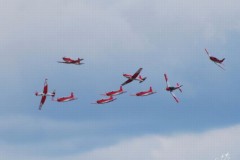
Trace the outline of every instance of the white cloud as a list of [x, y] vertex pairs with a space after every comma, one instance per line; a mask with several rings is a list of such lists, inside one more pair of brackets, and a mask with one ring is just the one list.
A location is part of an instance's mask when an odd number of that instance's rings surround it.
[[[124, 140], [113, 145], [98, 148], [91, 151], [83, 152], [82, 147], [79, 148], [79, 143], [83, 143], [81, 139], [82, 134], [78, 137], [61, 140], [56, 140], [36, 144], [32, 143], [28, 144], [19, 144], [7, 143], [1, 140], [0, 145], [1, 154], [9, 160], [19, 158], [31, 159], [35, 160], [43, 158], [45, 159], [72, 160], [82, 159], [87, 160], [113, 160], [111, 159], [120, 160], [131, 160], [135, 159], [140, 160], [157, 160], [161, 159], [170, 160], [176, 159], [181, 160], [213, 160], [223, 154], [229, 152], [233, 160], [235, 159], [239, 159], [240, 155], [239, 151], [240, 143], [239, 137], [240, 131], [240, 125], [227, 128], [217, 129], [201, 133], [190, 133], [176, 134], [168, 136], [158, 135], [147, 135]], [[75, 152], [81, 152], [78, 154]]]
[[216, 157], [224, 153], [230, 152], [232, 159], [239, 159], [240, 155], [239, 151], [240, 143], [239, 137], [240, 131], [240, 126], [229, 127], [231, 128], [218, 129], [197, 134], [187, 133], [179, 135], [165, 136], [160, 135], [156, 135], [140, 137], [133, 139], [126, 140], [115, 145], [103, 148], [98, 149], [75, 157], [69, 158], [73, 160], [76, 159], [81, 159], [88, 160], [92, 159], [97, 160], [109, 160], [113, 159], [118, 160], [131, 160], [135, 159], [140, 160], [158, 160], [162, 159], [167, 160], [204, 160], [212, 160]]

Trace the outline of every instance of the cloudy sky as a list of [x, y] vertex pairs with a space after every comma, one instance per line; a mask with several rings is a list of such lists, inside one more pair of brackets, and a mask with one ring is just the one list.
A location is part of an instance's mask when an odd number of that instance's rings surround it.
[[[240, 81], [239, 70], [240, 3], [236, 0], [187, 0], [183, 1], [173, 0], [123, 0], [119, 1], [107, 0], [44, 0], [40, 1], [32, 0], [0, 0], [0, 50], [1, 58], [0, 69], [1, 73], [0, 86], [2, 91], [0, 98], [0, 159], [6, 160], [25, 159], [38, 160], [43, 159], [48, 160], [113, 160], [158, 160], [162, 159], [169, 160], [212, 160], [229, 151], [232, 159], [239, 159], [240, 135], [239, 98]], [[143, 68], [142, 75], [149, 78], [143, 83], [134, 82], [125, 86], [126, 94], [118, 96], [116, 101], [103, 105], [94, 105], [90, 103], [102, 98], [101, 94], [113, 90], [117, 90], [126, 79], [122, 77], [122, 73], [134, 73], [139, 67]], [[41, 98], [34, 95], [35, 91], [42, 91], [44, 78], [48, 78], [49, 91], [56, 89], [56, 97], [68, 96], [72, 90], [79, 100], [66, 103], [52, 102], [48, 97], [41, 111], [37, 110]], [[167, 73], [172, 84], [179, 83], [183, 84], [183, 93], [175, 92], [181, 103], [176, 103], [169, 93], [165, 91], [164, 73]], [[212, 55], [221, 58], [226, 57], [225, 64], [226, 71], [222, 70], [209, 60], [204, 51], [206, 47]], [[80, 66], [61, 64], [57, 63], [63, 56], [75, 58], [84, 58], [85, 64]], [[148, 97], [133, 97], [129, 95], [143, 90], [147, 90], [151, 85], [158, 93]]]

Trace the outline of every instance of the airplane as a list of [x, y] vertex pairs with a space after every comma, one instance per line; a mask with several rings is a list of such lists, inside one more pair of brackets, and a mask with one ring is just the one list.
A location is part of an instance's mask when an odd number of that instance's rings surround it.
[[111, 102], [117, 99], [118, 98], [113, 98], [113, 96], [109, 96], [109, 98], [105, 99], [101, 99], [96, 101], [96, 103], [91, 103], [94, 104], [102, 104]]
[[127, 84], [133, 81], [134, 80], [140, 81], [138, 82], [141, 83], [146, 80], [147, 77], [142, 78], [141, 75], [139, 75], [142, 70], [142, 68], [139, 68], [133, 75], [127, 74], [123, 74], [124, 78], [125, 77], [129, 79], [123, 83], [122, 86]]
[[39, 106], [39, 110], [41, 110], [42, 107], [45, 102], [47, 96], [52, 96], [52, 100], [53, 99], [55, 95], [55, 91], [51, 92], [53, 93], [48, 93], [48, 86], [47, 79], [45, 79], [45, 81], [43, 91], [42, 93], [36, 92], [35, 93], [36, 96], [42, 96], [41, 101]]
[[[57, 100], [56, 100], [57, 102], [67, 102], [67, 101], [72, 101], [72, 100], [75, 100], [78, 99], [75, 97], [73, 92], [71, 92], [71, 95], [67, 97], [61, 97], [61, 98], [57, 98]], [[55, 101], [55, 100], [54, 101]]]
[[80, 62], [83, 60], [85, 59], [82, 59], [78, 58], [77, 60], [70, 59], [72, 58], [63, 57], [63, 59], [62, 57], [63, 61], [58, 61], [58, 63], [72, 64], [78, 65], [85, 64]]
[[224, 70], [225, 70], [222, 65], [223, 65], [223, 61], [226, 59], [224, 58], [221, 60], [215, 57], [211, 56], [207, 50], [206, 48], [205, 50], [206, 52], [209, 57], [210, 60], [212, 61], [218, 66]]
[[146, 96], [157, 93], [158, 92], [153, 92], [152, 87], [149, 87], [151, 88], [147, 91], [145, 91], [139, 92], [131, 96]]
[[104, 94], [102, 95], [109, 96], [114, 96], [119, 95], [127, 92], [123, 90], [122, 86], [120, 86], [120, 89], [116, 91], [111, 91]]
[[177, 83], [176, 87], [171, 86], [169, 82], [168, 83], [168, 79], [167, 74], [164, 74], [165, 80], [167, 85], [166, 90], [167, 91], [169, 91], [178, 104], [179, 101], [173, 92], [174, 91], [178, 89], [181, 93], [182, 91], [181, 87], [184, 85], [180, 85]]

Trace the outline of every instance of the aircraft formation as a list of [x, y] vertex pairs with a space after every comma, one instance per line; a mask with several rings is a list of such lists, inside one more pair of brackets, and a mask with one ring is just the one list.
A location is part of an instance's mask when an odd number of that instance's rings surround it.
[[[144, 68], [140, 68], [133, 74], [123, 74], [123, 77], [127, 78], [127, 80], [121, 84], [119, 89], [118, 90], [106, 92], [106, 93], [101, 95], [106, 96], [108, 97], [106, 98], [100, 99], [93, 103], [91, 104], [103, 104], [115, 101], [118, 98], [114, 98], [117, 96], [127, 92], [128, 91], [123, 90], [123, 86], [128, 84], [134, 81], [138, 81], [140, 83], [144, 82], [147, 78], [148, 77], [142, 77], [140, 74], [143, 69]], [[49, 94], [48, 89], [48, 82], [47, 84], [48, 79], [45, 79], [43, 90], [43, 92], [39, 93], [40, 92], [35, 92], [36, 97], [37, 96], [41, 96], [42, 97], [40, 102], [39, 109], [41, 111], [42, 107], [46, 100], [47, 96], [50, 96], [52, 99], [52, 101], [59, 102], [66, 102], [76, 100], [78, 99], [75, 97], [73, 92], [71, 92], [70, 96], [60, 97], [56, 99], [54, 99], [55, 95], [55, 90]], [[174, 93], [174, 91], [179, 90], [182, 94], [182, 87], [183, 85], [178, 84], [177, 82], [175, 86], [170, 85], [167, 74], [165, 72], [164, 74], [164, 78], [166, 82], [166, 89], [164, 90], [168, 91], [176, 102], [179, 103], [179, 99], [177, 97]], [[63, 61], [56, 61], [59, 63], [69, 64], [78, 65], [85, 64], [81, 62], [81, 61], [85, 60], [79, 58], [75, 60], [70, 58], [64, 57], [63, 56]], [[221, 60], [215, 57], [210, 55], [206, 48], [205, 51], [209, 57], [209, 59], [222, 69], [225, 70], [223, 66], [223, 62], [226, 58], [221, 59]], [[133, 96], [139, 96], [137, 97], [143, 96], [147, 96], [155, 94], [156, 93], [158, 93], [152, 89], [152, 86], [150, 86], [148, 91], [141, 91], [137, 93], [133, 94], [130, 95]]]

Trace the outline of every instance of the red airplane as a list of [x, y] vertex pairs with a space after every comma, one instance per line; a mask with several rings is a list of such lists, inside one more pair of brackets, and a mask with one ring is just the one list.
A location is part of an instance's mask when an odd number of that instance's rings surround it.
[[51, 92], [53, 93], [48, 93], [48, 88], [47, 79], [45, 79], [45, 81], [43, 91], [42, 93], [35, 92], [35, 95], [38, 96], [42, 96], [41, 101], [39, 107], [39, 109], [40, 111], [45, 101], [47, 96], [52, 96], [52, 99], [55, 95], [55, 91]]
[[104, 94], [102, 95], [109, 96], [114, 96], [119, 95], [127, 92], [123, 90], [122, 86], [120, 86], [120, 89], [116, 91], [111, 91]]
[[134, 80], [140, 81], [138, 82], [141, 83], [146, 80], [147, 77], [142, 78], [140, 75], [139, 75], [142, 70], [142, 68], [139, 68], [135, 73], [134, 75], [127, 74], [123, 74], [124, 78], [125, 77], [129, 79], [123, 83], [122, 86], [127, 84], [133, 81]]
[[[67, 97], [61, 97], [61, 98], [57, 98], [57, 100], [56, 100], [57, 102], [67, 102], [67, 101], [72, 101], [72, 100], [75, 100], [78, 99], [75, 97], [73, 92], [71, 92], [71, 95]], [[55, 101], [55, 100], [54, 101]]]
[[114, 96], [109, 96], [109, 98], [105, 99], [97, 100], [96, 103], [92, 103], [95, 104], [102, 104], [111, 102], [117, 99], [112, 97]]
[[85, 59], [82, 59], [78, 58], [77, 60], [70, 59], [72, 58], [63, 57], [63, 59], [62, 57], [63, 61], [58, 61], [58, 63], [72, 64], [78, 65], [85, 64], [80, 62], [83, 60]]
[[153, 92], [152, 87], [149, 87], [151, 88], [147, 91], [145, 91], [139, 92], [131, 96], [146, 96], [157, 93], [158, 92]]
[[176, 101], [178, 104], [179, 101], [173, 92], [173, 91], [178, 89], [181, 93], [182, 92], [181, 87], [184, 85], [180, 85], [177, 83], [176, 87], [171, 86], [169, 82], [168, 83], [168, 78], [166, 74], [164, 74], [165, 80], [166, 80], [167, 88], [166, 86], [166, 91], [169, 91], [173, 97]]
[[223, 61], [226, 59], [224, 58], [221, 60], [218, 59], [218, 58], [211, 56], [207, 50], [206, 48], [205, 50], [206, 52], [209, 57], [209, 59], [215, 63], [217, 65], [224, 70], [225, 70], [222, 65], [223, 65]]

